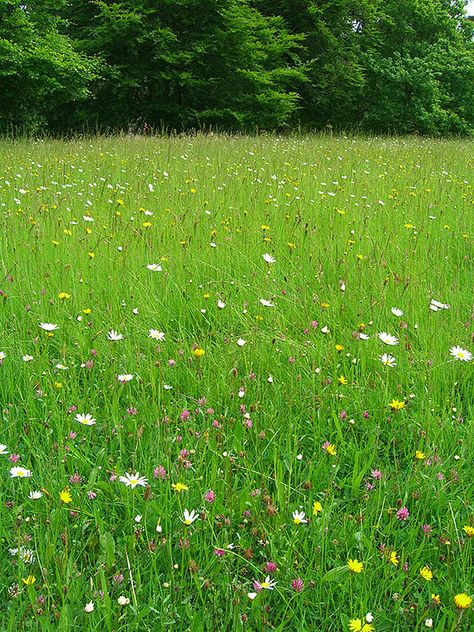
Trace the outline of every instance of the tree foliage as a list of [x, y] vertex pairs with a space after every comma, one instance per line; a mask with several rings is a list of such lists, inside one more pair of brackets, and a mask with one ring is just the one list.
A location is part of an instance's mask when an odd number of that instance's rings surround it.
[[146, 125], [180, 130], [217, 128], [231, 130], [278, 129], [299, 125], [311, 129], [357, 127], [374, 132], [471, 133], [474, 128], [474, 67], [473, 24], [464, 17], [464, 0], [163, 0], [0, 0], [0, 127], [48, 128], [57, 132], [86, 127], [104, 129], [140, 129]]

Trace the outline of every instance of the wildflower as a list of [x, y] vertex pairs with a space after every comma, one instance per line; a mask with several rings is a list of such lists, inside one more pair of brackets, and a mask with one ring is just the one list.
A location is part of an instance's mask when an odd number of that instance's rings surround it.
[[[254, 582], [254, 586], [258, 593], [259, 592], [263, 589], [266, 590], [273, 590], [277, 583], [276, 581], [271, 579], [269, 575], [267, 575], [264, 581], [260, 583], [258, 582]], [[260, 590], [257, 589], [259, 588]]]
[[237, 341], [237, 345], [240, 347], [242, 347], [246, 344], [246, 340], [242, 338], [239, 338]]
[[362, 619], [351, 619], [348, 624], [350, 632], [371, 632], [375, 629], [374, 628], [370, 623], [364, 623]]
[[77, 414], [75, 417], [76, 421], [84, 425], [90, 426], [95, 424], [96, 422], [95, 418], [93, 418], [91, 414]]
[[470, 607], [472, 603], [472, 598], [468, 595], [465, 593], [460, 593], [454, 596], [454, 602], [457, 608], [462, 609], [466, 609]]
[[267, 253], [263, 254], [265, 255], [262, 255], [263, 258], [266, 263], [271, 264], [275, 263], [276, 261], [276, 260], [271, 254]]
[[34, 584], [36, 580], [36, 578], [32, 575], [28, 575], [27, 577], [22, 579], [23, 584], [27, 585], [25, 586], [30, 586]]
[[391, 310], [392, 314], [398, 317], [400, 317], [403, 315], [403, 311], [398, 308], [392, 307]]
[[84, 610], [85, 612], [90, 613], [94, 610], [94, 606], [93, 602], [90, 602], [85, 605]]
[[436, 311], [449, 309], [450, 305], [442, 303], [434, 299], [432, 299], [429, 306], [432, 311]]
[[220, 300], [218, 300], [217, 303], [217, 307], [222, 310], [223, 309], [226, 307], [226, 303]]
[[302, 579], [298, 577], [298, 578], [293, 580], [291, 584], [291, 588], [296, 592], [299, 593], [303, 591], [304, 587], [304, 583]]
[[394, 411], [397, 411], [402, 409], [406, 406], [405, 402], [394, 399], [387, 405]]
[[132, 474], [126, 473], [122, 476], [119, 477], [119, 481], [123, 483], [128, 487], [131, 487], [133, 490], [137, 486], [141, 486], [145, 487], [147, 483], [147, 479], [144, 477], [140, 477], [138, 471], [136, 474]]
[[182, 520], [184, 524], [188, 526], [192, 524], [193, 522], [199, 518], [199, 514], [197, 514], [194, 509], [190, 512], [189, 513], [187, 509], [184, 509], [183, 516]]
[[13, 556], [19, 555], [18, 556], [24, 563], [29, 564], [33, 564], [35, 561], [34, 551], [25, 547], [21, 547], [19, 548], [9, 549], [9, 553]]
[[388, 354], [384, 354], [380, 356], [379, 355], [379, 360], [386, 366], [393, 368], [397, 366], [396, 359], [392, 356]]
[[470, 538], [473, 536], [474, 536], [474, 527], [470, 526], [464, 526], [463, 529], [467, 536]]
[[33, 356], [29, 355], [25, 355], [21, 357], [24, 362], [29, 362], [33, 360], [34, 359]]
[[468, 362], [472, 360], [473, 357], [471, 352], [462, 348], [457, 346], [453, 346], [450, 350], [451, 355], [457, 359]]
[[60, 492], [60, 499], [63, 503], [68, 504], [72, 502], [72, 497], [70, 493], [70, 489], [67, 487]]
[[155, 329], [150, 329], [149, 332], [149, 338], [150, 338], [157, 341], [164, 341], [165, 339], [165, 333]]
[[403, 521], [407, 520], [409, 516], [409, 512], [407, 508], [406, 507], [402, 507], [396, 512], [396, 516], [398, 520]]
[[259, 302], [265, 307], [274, 307], [275, 305], [271, 301], [264, 299], [259, 299]]
[[213, 503], [215, 499], [215, 494], [213, 490], [209, 490], [205, 493], [204, 498], [204, 500], [209, 503]]
[[158, 264], [154, 263], [153, 264], [149, 264], [146, 266], [148, 270], [155, 272], [161, 272], [162, 270], [162, 266]]
[[336, 344], [335, 347], [338, 352], [340, 352], [344, 350], [344, 346], [340, 344]]
[[350, 571], [358, 574], [362, 572], [363, 568], [363, 563], [355, 559], [354, 560], [350, 559], [349, 558], [348, 564], [347, 564]]
[[120, 383], [124, 384], [130, 381], [134, 378], [134, 375], [132, 374], [119, 374], [121, 375], [117, 375], [117, 379]]
[[43, 497], [43, 493], [40, 491], [30, 491], [28, 495], [28, 498], [32, 500], [37, 500]]
[[344, 385], [348, 383], [347, 377], [346, 379], [345, 376], [341, 375], [338, 379], [338, 383], [342, 385]]
[[299, 525], [299, 524], [303, 524], [308, 522], [306, 518], [305, 517], [305, 512], [298, 512], [296, 509], [292, 514], [294, 524]]
[[3, 444], [0, 444], [0, 455], [4, 455], [8, 454], [7, 446]]
[[423, 566], [420, 570], [419, 572], [421, 577], [427, 581], [431, 581], [433, 577], [433, 574], [429, 567], [425, 566]]
[[392, 346], [397, 345], [399, 341], [397, 337], [392, 335], [385, 332], [381, 332], [377, 334], [378, 338], [385, 344]]
[[59, 328], [58, 325], [50, 323], [40, 323], [39, 326], [42, 329], [47, 332], [51, 332], [56, 330]]
[[383, 476], [382, 472], [378, 469], [372, 469], [371, 472], [372, 477], [377, 480], [381, 480], [382, 476]]
[[26, 478], [31, 477], [32, 473], [31, 470], [18, 466], [10, 468], [10, 474], [11, 478], [15, 478], [17, 477], [22, 478]]
[[205, 350], [199, 347], [196, 347], [192, 352], [193, 356], [197, 359], [201, 358], [205, 353]]
[[337, 453], [335, 445], [330, 443], [331, 442], [325, 442], [322, 446], [322, 450], [324, 451], [331, 456], [336, 456]]
[[398, 555], [396, 551], [392, 551], [390, 554], [389, 558], [389, 562], [395, 566], [396, 566], [399, 564], [399, 560]]
[[314, 501], [313, 504], [313, 515], [318, 515], [323, 509], [321, 503], [318, 501]]
[[427, 618], [424, 623], [425, 627], [430, 628], [434, 627], [433, 626], [433, 619], [431, 618]]
[[118, 341], [123, 340], [124, 336], [116, 331], [112, 329], [108, 331], [107, 338], [107, 339], [111, 341]]
[[58, 298], [64, 300], [70, 299], [71, 298], [71, 294], [64, 292], [62, 292], [58, 294]]
[[441, 601], [440, 596], [435, 594], [431, 594], [431, 599], [434, 605], [439, 605]]
[[119, 605], [124, 606], [130, 604], [130, 600], [129, 598], [122, 595], [118, 597], [117, 601]]
[[180, 482], [176, 483], [173, 483], [171, 486], [173, 490], [179, 493], [185, 491], [186, 491], [190, 488], [188, 486]]
[[426, 454], [419, 450], [416, 450], [415, 455], [415, 459], [418, 460], [422, 460], [426, 458]]

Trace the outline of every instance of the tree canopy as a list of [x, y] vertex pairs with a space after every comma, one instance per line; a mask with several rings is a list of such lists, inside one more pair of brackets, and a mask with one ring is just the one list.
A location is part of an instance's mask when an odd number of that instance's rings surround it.
[[474, 24], [465, 17], [464, 0], [160, 0], [0, 0], [0, 131], [19, 129], [64, 132], [77, 129], [140, 130], [143, 126], [180, 131], [194, 129], [248, 130], [302, 127], [306, 129], [348, 128], [379, 132], [442, 134], [456, 133], [471, 134], [474, 130]]

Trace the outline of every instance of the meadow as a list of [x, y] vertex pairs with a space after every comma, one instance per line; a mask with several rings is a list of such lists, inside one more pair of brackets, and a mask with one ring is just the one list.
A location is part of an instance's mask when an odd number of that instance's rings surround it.
[[168, 630], [367, 632], [426, 630], [467, 632], [474, 629], [473, 545], [474, 541], [473, 417], [474, 320], [473, 301], [473, 141], [410, 138], [358, 138], [330, 136], [96, 138], [71, 141], [0, 142], [0, 407], [0, 630]]

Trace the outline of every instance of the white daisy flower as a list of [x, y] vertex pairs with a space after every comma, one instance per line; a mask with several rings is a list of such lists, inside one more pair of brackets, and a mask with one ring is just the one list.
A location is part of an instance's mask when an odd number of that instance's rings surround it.
[[267, 253], [266, 253], [262, 255], [262, 256], [265, 262], [269, 264], [273, 264], [277, 261], [276, 260], [271, 254]]
[[381, 332], [377, 334], [378, 338], [384, 343], [391, 346], [397, 345], [399, 341], [397, 337], [392, 335], [385, 332]]
[[259, 302], [265, 307], [274, 307], [274, 303], [271, 302], [271, 301], [264, 299], [260, 299]]
[[237, 344], [239, 347], [243, 347], [246, 343], [246, 340], [242, 339], [244, 338], [240, 338], [237, 340]]
[[0, 444], [0, 455], [4, 455], [8, 454], [7, 446], [3, 444]]
[[29, 355], [25, 355], [21, 357], [24, 362], [29, 362], [34, 360], [33, 356]]
[[473, 359], [472, 353], [458, 346], [453, 346], [450, 350], [451, 355], [457, 359], [468, 362], [469, 362]]
[[67, 370], [70, 368], [60, 363], [59, 363], [55, 365], [55, 368], [59, 370]]
[[269, 590], [273, 590], [277, 583], [276, 581], [271, 579], [270, 576], [267, 575], [264, 581], [260, 583], [260, 587], [263, 589]]
[[149, 338], [152, 338], [153, 340], [160, 341], [164, 341], [165, 339], [165, 333], [155, 329], [150, 329], [149, 332]]
[[20, 466], [15, 466], [10, 469], [10, 474], [11, 478], [28, 478], [32, 476], [32, 474], [31, 470], [24, 468]]
[[292, 514], [293, 521], [295, 525], [304, 524], [308, 522], [308, 521], [305, 516], [305, 512], [301, 511], [302, 512], [298, 512], [298, 510], [294, 510]]
[[59, 328], [58, 325], [51, 323], [45, 323], [41, 322], [43, 323], [39, 323], [39, 327], [45, 331], [50, 332], [57, 330]]
[[107, 338], [107, 339], [111, 341], [118, 341], [123, 340], [124, 336], [116, 331], [112, 329], [108, 331]]
[[94, 603], [91, 601], [85, 605], [84, 610], [85, 612], [90, 613], [94, 610]]
[[218, 300], [217, 305], [218, 308], [220, 309], [224, 309], [226, 307], [226, 303], [220, 300]]
[[146, 266], [148, 270], [155, 272], [162, 272], [162, 266], [158, 264], [154, 263], [153, 264], [149, 264]]
[[192, 524], [193, 522], [199, 518], [199, 514], [195, 512], [195, 510], [190, 511], [189, 513], [187, 509], [184, 509], [182, 521], [184, 524], [188, 526]]
[[451, 305], [442, 303], [434, 299], [432, 299], [429, 306], [432, 311], [436, 311], [449, 309]]
[[43, 493], [41, 491], [37, 490], [33, 491], [30, 491], [28, 495], [28, 498], [32, 500], [38, 500], [43, 497]]
[[125, 473], [124, 475], [119, 477], [119, 481], [123, 483], [128, 487], [130, 487], [133, 489], [137, 486], [141, 486], [146, 487], [148, 480], [144, 477], [140, 477], [138, 472], [134, 474]]
[[121, 375], [117, 375], [117, 379], [120, 383], [124, 384], [131, 381], [134, 377], [134, 375], [132, 374], [119, 374]]
[[403, 316], [403, 312], [401, 309], [394, 307], [392, 307], [391, 310], [392, 314], [398, 317], [399, 317]]
[[84, 425], [90, 426], [95, 424], [96, 423], [96, 419], [91, 416], [93, 415], [89, 414], [77, 414], [75, 417], [76, 421]]
[[382, 354], [384, 355], [379, 356], [379, 360], [386, 366], [390, 367], [394, 368], [393, 367], [397, 366], [396, 359], [392, 356], [388, 354]]
[[371, 337], [370, 336], [362, 332], [360, 332], [358, 336], [359, 339], [362, 340], [367, 340]]

